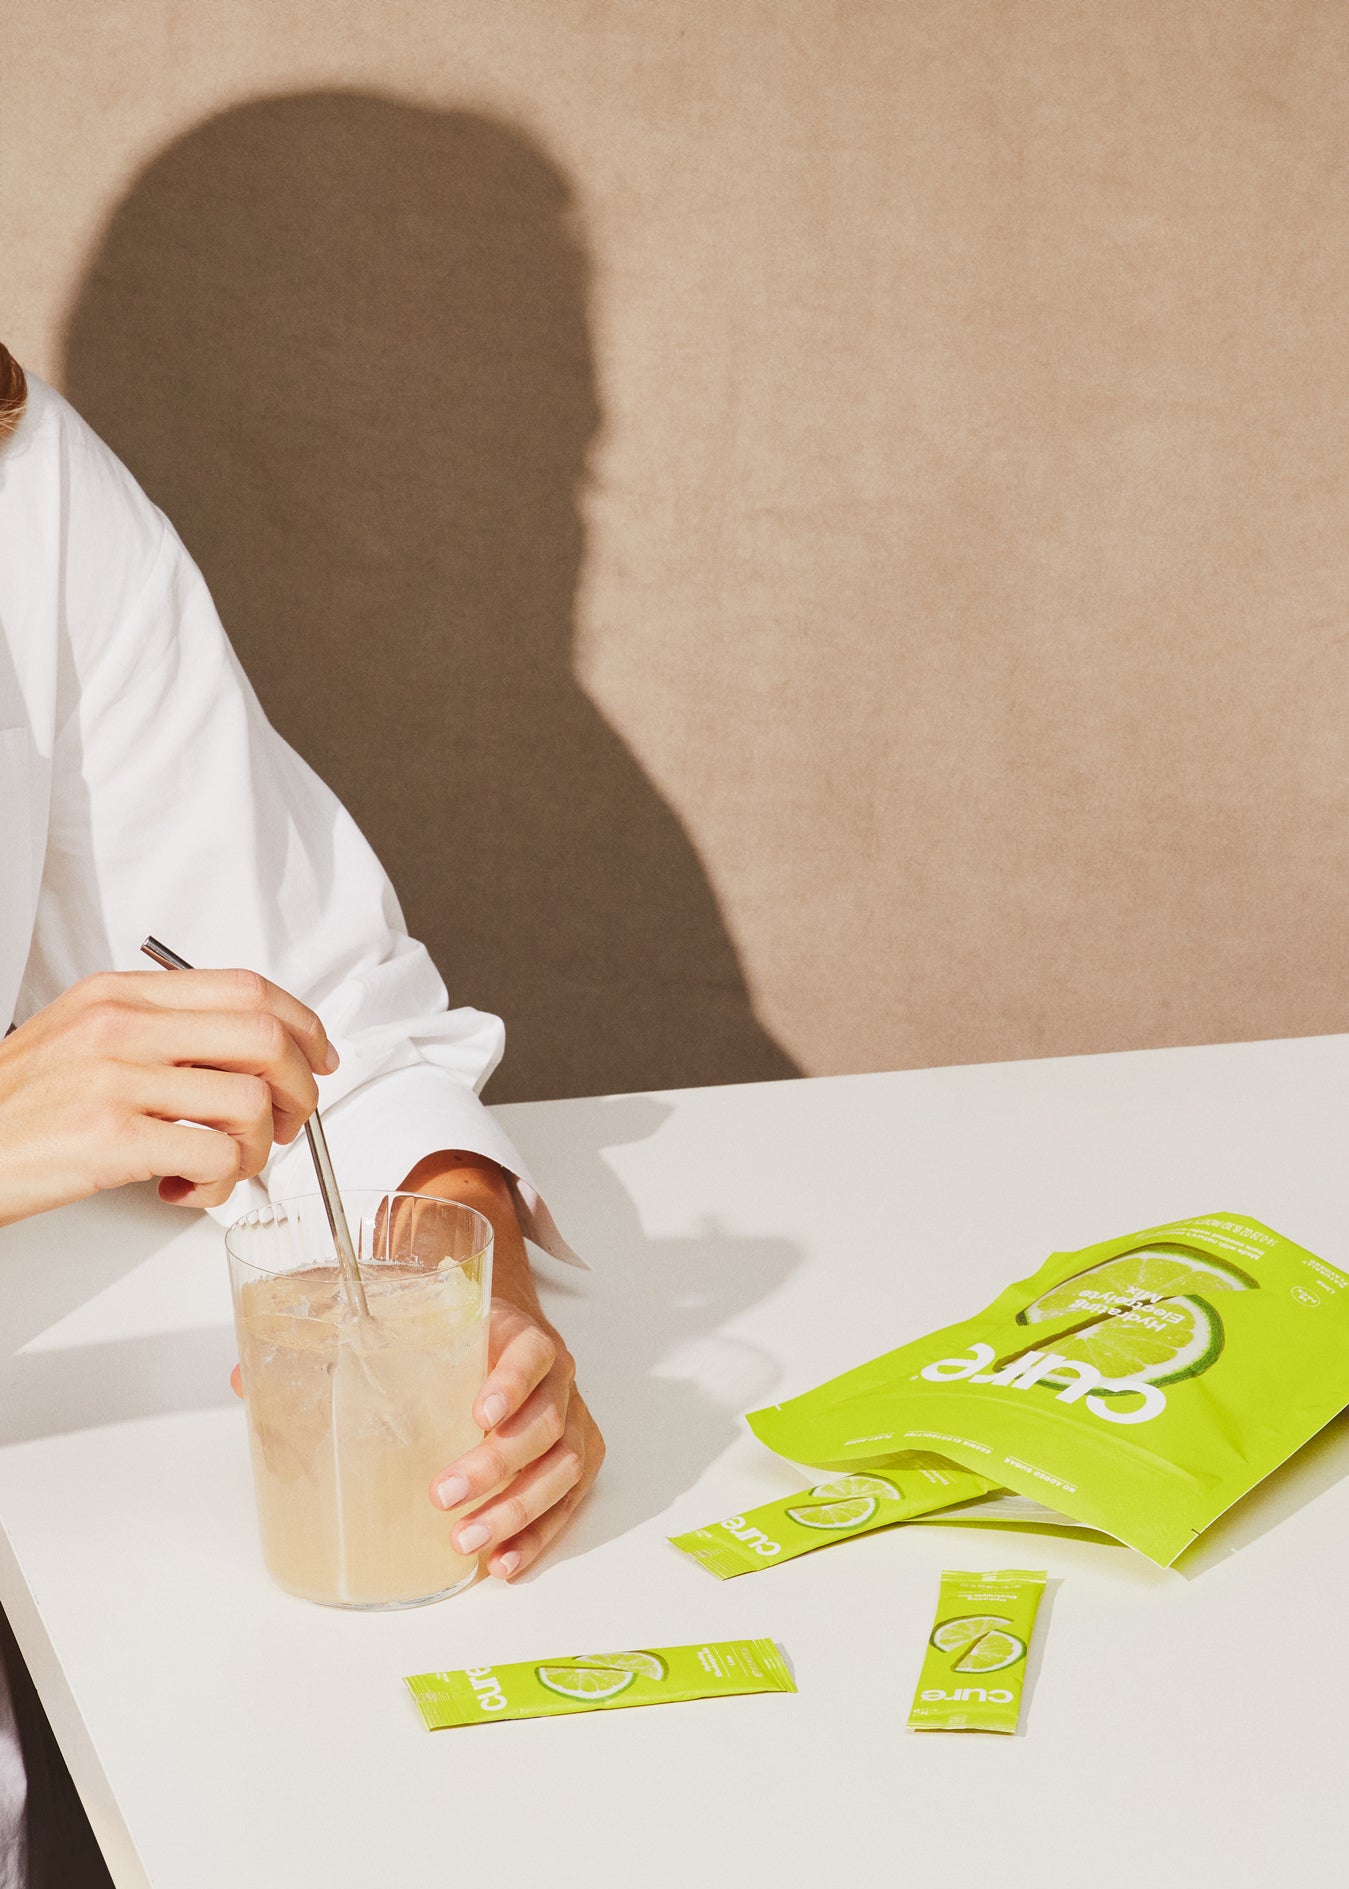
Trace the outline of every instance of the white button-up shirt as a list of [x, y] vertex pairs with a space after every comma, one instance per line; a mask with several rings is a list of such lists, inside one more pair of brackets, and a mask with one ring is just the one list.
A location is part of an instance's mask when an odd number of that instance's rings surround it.
[[[335, 1172], [346, 1187], [395, 1187], [422, 1157], [441, 1149], [473, 1149], [511, 1173], [525, 1233], [557, 1257], [576, 1263], [510, 1142], [478, 1098], [504, 1047], [501, 1021], [471, 1008], [449, 1009], [445, 989], [423, 946], [408, 937], [394, 892], [371, 849], [339, 801], [270, 726], [228, 643], [203, 580], [169, 523], [107, 448], [54, 390], [32, 379], [26, 413], [0, 452], [0, 1030], [31, 1015], [83, 976], [102, 969], [148, 969], [138, 947], [151, 932], [196, 965], [255, 967], [314, 1007], [343, 1058], [339, 1072], [318, 1082]], [[26, 1878], [22, 1828], [24, 1770], [0, 1667], [0, 1889], [21, 1889]], [[262, 1199], [314, 1191], [303, 1136], [215, 1212], [226, 1223]]]
[[[525, 1232], [556, 1256], [575, 1263], [509, 1141], [477, 1096], [504, 1049], [502, 1022], [469, 1007], [452, 1009], [425, 948], [408, 937], [395, 895], [374, 854], [339, 801], [270, 726], [226, 639], [204, 581], [169, 523], [107, 448], [53, 389], [31, 380], [27, 410], [0, 454], [0, 1023], [23, 1020], [83, 976], [101, 969], [147, 969], [138, 947], [151, 932], [197, 966], [251, 966], [302, 998], [320, 1014], [343, 1062], [318, 1088], [335, 1169], [345, 1186], [393, 1187], [428, 1152], [459, 1147], [485, 1154], [514, 1174]], [[307, 1144], [300, 1137], [216, 1212], [226, 1222], [263, 1198], [313, 1191]]]

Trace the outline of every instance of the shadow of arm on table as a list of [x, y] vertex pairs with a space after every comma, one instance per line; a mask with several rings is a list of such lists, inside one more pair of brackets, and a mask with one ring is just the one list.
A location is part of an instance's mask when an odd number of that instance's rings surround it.
[[[227, 1377], [236, 1355], [223, 1267], [211, 1241], [201, 1248], [199, 1218], [161, 1205], [150, 1186], [131, 1186], [16, 1223], [0, 1231], [0, 1445], [28, 1442], [129, 1420], [232, 1403]], [[160, 1329], [136, 1330], [140, 1321]]]
[[[800, 1247], [785, 1237], [734, 1232], [708, 1216], [696, 1230], [678, 1237], [648, 1237], [626, 1176], [638, 1167], [649, 1175], [664, 1162], [683, 1176], [690, 1219], [698, 1215], [700, 1150], [696, 1132], [660, 1144], [678, 1111], [678, 1100], [641, 1093], [569, 1101], [556, 1110], [509, 1105], [499, 1112], [573, 1243], [596, 1269], [584, 1279], [551, 1271], [539, 1282], [577, 1362], [578, 1384], [604, 1435], [608, 1454], [598, 1484], [559, 1543], [542, 1562], [586, 1550], [664, 1512], [741, 1433], [744, 1412], [767, 1399], [781, 1378], [780, 1361], [733, 1330], [746, 1313], [776, 1292], [803, 1261]], [[646, 1143], [638, 1162], [621, 1151]]]
[[229, 1374], [238, 1355], [232, 1325], [123, 1338], [100, 1344], [23, 1351], [6, 1360], [0, 1387], [0, 1446], [71, 1434], [141, 1418], [220, 1407], [240, 1407], [229, 1387]]
[[579, 1382], [606, 1440], [608, 1454], [597, 1488], [548, 1559], [584, 1552], [663, 1513], [741, 1435], [744, 1412], [767, 1399], [782, 1376], [781, 1364], [768, 1351], [723, 1329], [737, 1313], [770, 1294], [800, 1263], [800, 1249], [785, 1239], [736, 1236], [710, 1222], [699, 1237], [648, 1241], [621, 1261], [605, 1259], [599, 1276], [604, 1283], [588, 1301], [570, 1301], [566, 1311], [567, 1339], [577, 1359]]

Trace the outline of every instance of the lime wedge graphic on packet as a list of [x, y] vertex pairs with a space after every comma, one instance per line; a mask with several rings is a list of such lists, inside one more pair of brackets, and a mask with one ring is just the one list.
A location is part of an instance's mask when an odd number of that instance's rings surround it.
[[[537, 1663], [516, 1663], [408, 1675], [404, 1681], [429, 1730], [507, 1721], [567, 1716], [757, 1693], [797, 1691], [781, 1648], [771, 1640], [755, 1639], [670, 1646], [609, 1655], [558, 1656]], [[636, 1882], [643, 1879], [640, 1868], [622, 1873]], [[589, 1663], [603, 1659], [625, 1662], [624, 1666]]]
[[773, 1566], [857, 1536], [985, 1495], [997, 1485], [987, 1478], [924, 1450], [888, 1453], [877, 1466], [884, 1474], [868, 1470], [838, 1474], [828, 1481], [670, 1538], [673, 1545], [719, 1579], [727, 1579]]
[[634, 1671], [620, 1671], [610, 1667], [590, 1668], [566, 1664], [554, 1664], [535, 1667], [535, 1676], [548, 1690], [567, 1698], [596, 1703], [616, 1696], [635, 1682], [637, 1675]]
[[931, 1644], [948, 1653], [956, 1652], [971, 1646], [989, 1632], [1006, 1627], [1011, 1623], [1005, 1615], [971, 1615], [952, 1618], [939, 1624], [930, 1637]]
[[952, 1667], [953, 1672], [968, 1673], [991, 1673], [1004, 1669], [1024, 1657], [1027, 1649], [1025, 1642], [1016, 1636], [999, 1628], [983, 1635]]
[[1259, 1289], [1257, 1280], [1230, 1263], [1185, 1247], [1162, 1243], [1136, 1248], [1059, 1283], [1016, 1313], [1017, 1323], [1032, 1324], [1101, 1312], [1195, 1292]]
[[654, 1680], [664, 1680], [668, 1675], [668, 1668], [665, 1662], [659, 1655], [645, 1651], [627, 1651], [602, 1655], [577, 1656], [573, 1663], [579, 1667], [624, 1671]]
[[867, 1474], [845, 1476], [825, 1484], [812, 1488], [809, 1492], [812, 1498], [828, 1501], [843, 1500], [849, 1498], [872, 1496], [882, 1500], [900, 1500], [900, 1492], [894, 1484], [879, 1476]]
[[[964, 1571], [947, 1569], [942, 1575], [936, 1617], [925, 1654], [909, 1721], [911, 1729], [923, 1731], [985, 1731], [1012, 1734], [1017, 1728], [1025, 1673], [1024, 1662], [1047, 1574], [1037, 1570]], [[953, 1684], [968, 1675], [983, 1676], [1006, 1671], [1006, 1677], [993, 1686]], [[965, 1605], [991, 1602], [1009, 1610], [1001, 1614], [962, 1610]]]
[[860, 1496], [839, 1501], [789, 1508], [785, 1512], [790, 1519], [805, 1527], [822, 1530], [849, 1528], [870, 1520], [875, 1514], [878, 1506], [875, 1496]]
[[[1224, 1350], [1224, 1329], [1217, 1311], [1200, 1297], [1178, 1296], [1139, 1306], [1055, 1342], [1052, 1349], [1064, 1358], [1093, 1365], [1106, 1381], [1101, 1393], [1126, 1392], [1128, 1385], [1113, 1386], [1109, 1380], [1130, 1379], [1164, 1387], [1209, 1370]], [[1051, 1385], [1065, 1380], [1051, 1374], [1041, 1381]]]

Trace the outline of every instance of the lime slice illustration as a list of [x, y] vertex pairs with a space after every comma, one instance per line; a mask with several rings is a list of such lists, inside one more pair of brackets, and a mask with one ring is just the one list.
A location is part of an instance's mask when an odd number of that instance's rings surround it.
[[664, 1680], [668, 1675], [668, 1668], [661, 1656], [645, 1651], [626, 1651], [601, 1655], [578, 1656], [573, 1663], [578, 1667], [591, 1668], [602, 1668], [627, 1672], [654, 1680]]
[[553, 1692], [570, 1699], [596, 1704], [616, 1696], [634, 1683], [637, 1676], [635, 1672], [617, 1670], [611, 1667], [588, 1668], [577, 1665], [554, 1664], [536, 1667], [535, 1674], [540, 1683]]
[[857, 1474], [842, 1477], [832, 1482], [815, 1487], [809, 1492], [812, 1497], [825, 1501], [835, 1501], [851, 1498], [872, 1496], [882, 1500], [900, 1500], [899, 1492], [895, 1485], [881, 1477], [867, 1474]]
[[876, 1512], [878, 1504], [874, 1496], [859, 1496], [843, 1500], [786, 1509], [789, 1518], [806, 1527], [823, 1530], [848, 1528], [870, 1520]]
[[[1129, 1379], [1164, 1386], [1201, 1374], [1214, 1364], [1224, 1348], [1224, 1329], [1217, 1311], [1202, 1298], [1181, 1295], [1137, 1307], [1053, 1343], [1053, 1350], [1065, 1358], [1093, 1365], [1106, 1380]], [[1076, 1381], [1070, 1376], [1050, 1376], [1041, 1380], [1048, 1385]], [[1108, 1381], [1100, 1387], [1103, 1392], [1128, 1390], [1128, 1385], [1114, 1386]]]
[[1164, 1243], [1137, 1248], [1059, 1283], [1017, 1313], [1017, 1323], [1032, 1324], [1100, 1313], [1106, 1315], [1147, 1302], [1200, 1292], [1258, 1289], [1258, 1281], [1236, 1267], [1189, 1248]]
[[953, 1672], [968, 1673], [992, 1673], [1006, 1668], [1025, 1656], [1026, 1644], [1014, 1634], [995, 1628], [984, 1635], [952, 1667]]
[[1008, 1617], [981, 1615], [954, 1617], [938, 1625], [932, 1634], [930, 1643], [948, 1653], [957, 1652], [972, 1646], [985, 1635], [1009, 1625]]

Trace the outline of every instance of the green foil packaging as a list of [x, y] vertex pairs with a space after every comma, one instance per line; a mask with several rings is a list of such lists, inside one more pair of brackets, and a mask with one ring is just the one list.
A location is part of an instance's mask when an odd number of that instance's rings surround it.
[[835, 1473], [860, 1475], [906, 1448], [928, 1450], [1169, 1565], [1208, 1526], [1349, 1404], [1349, 1275], [1249, 1216], [1217, 1212], [1159, 1226], [1051, 1257], [975, 1316], [902, 1346], [784, 1404], [754, 1412], [748, 1422], [762, 1441], [785, 1457]]
[[1003, 1570], [991, 1572], [947, 1571], [942, 1574], [938, 1605], [908, 1723], [914, 1731], [983, 1731], [1014, 1735], [1018, 1725], [1027, 1658], [1039, 1604], [1047, 1576], [1043, 1571]]
[[994, 1486], [979, 1475], [930, 1453], [910, 1452], [877, 1465], [872, 1473], [845, 1476], [670, 1539], [673, 1545], [722, 1580], [758, 1571], [841, 1540], [890, 1526], [985, 1495]]
[[551, 1660], [410, 1675], [405, 1681], [429, 1730], [511, 1719], [525, 1719], [765, 1692], [796, 1692], [796, 1686], [778, 1646], [770, 1639], [752, 1639], [566, 1657]]

